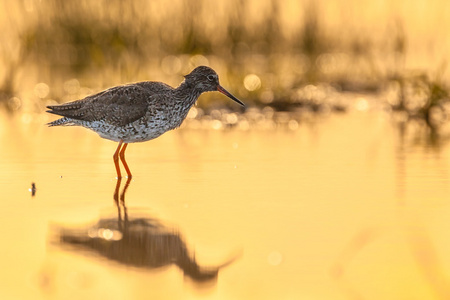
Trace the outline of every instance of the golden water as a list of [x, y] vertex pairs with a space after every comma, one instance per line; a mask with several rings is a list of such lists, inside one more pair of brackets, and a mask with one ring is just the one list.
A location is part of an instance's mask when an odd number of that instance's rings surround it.
[[[96, 134], [80, 128], [47, 128], [42, 117], [2, 116], [0, 123], [0, 238], [0, 299], [333, 299], [450, 299], [449, 276], [450, 264], [449, 145], [433, 145], [399, 137], [399, 132], [389, 117], [381, 112], [353, 112], [343, 115], [332, 115], [321, 120], [301, 123], [297, 129], [206, 130], [185, 128], [168, 133], [153, 141], [128, 146], [127, 161], [134, 175], [124, 198], [129, 218], [144, 217], [161, 223], [167, 231], [180, 237], [199, 265], [206, 267], [223, 266], [214, 279], [202, 283], [185, 275], [180, 267], [169, 263], [161, 267], [135, 267], [105, 258], [103, 254], [59, 244], [58, 228], [84, 229], [105, 217], [117, 218], [117, 208], [113, 198], [116, 182], [112, 156], [117, 144], [99, 138]], [[118, 255], [125, 260], [138, 252], [124, 248]], [[37, 186], [34, 198], [30, 190], [32, 181]]]

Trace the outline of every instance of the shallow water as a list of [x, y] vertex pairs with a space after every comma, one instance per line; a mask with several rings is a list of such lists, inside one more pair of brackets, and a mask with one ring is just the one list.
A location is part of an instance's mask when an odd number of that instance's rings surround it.
[[[124, 194], [125, 178], [117, 189], [112, 155], [117, 144], [99, 138], [96, 134], [81, 128], [47, 128], [45, 117], [10, 116], [2, 115], [0, 123], [0, 178], [1, 204], [0, 293], [1, 299], [140, 299], [144, 298], [189, 299], [449, 299], [450, 241], [447, 236], [450, 228], [449, 181], [449, 146], [444, 143], [433, 145], [422, 139], [404, 138], [389, 116], [379, 111], [353, 112], [302, 121], [295, 130], [284, 129], [212, 130], [184, 128], [168, 133], [153, 141], [130, 145], [127, 150], [127, 160], [134, 176]], [[36, 186], [35, 197], [30, 192], [32, 181]]]

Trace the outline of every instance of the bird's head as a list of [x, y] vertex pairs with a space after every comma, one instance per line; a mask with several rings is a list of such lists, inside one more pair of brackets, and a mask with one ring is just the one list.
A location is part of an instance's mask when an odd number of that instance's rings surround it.
[[202, 92], [214, 91], [218, 91], [227, 96], [231, 99], [243, 106], [246, 105], [222, 87], [219, 83], [219, 79], [217, 74], [214, 70], [209, 67], [205, 66], [200, 66], [195, 68], [192, 72], [185, 76], [185, 82], [189, 85], [194, 87]]

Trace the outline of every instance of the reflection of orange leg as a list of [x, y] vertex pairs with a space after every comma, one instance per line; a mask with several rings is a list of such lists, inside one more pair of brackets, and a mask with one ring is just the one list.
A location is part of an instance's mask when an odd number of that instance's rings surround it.
[[118, 178], [114, 192], [114, 194], [113, 196], [115, 204], [117, 208], [118, 216], [118, 222], [119, 230], [122, 230], [122, 224], [121, 220], [122, 220], [120, 204], [119, 199], [119, 192], [122, 178]]
[[125, 159], [125, 151], [127, 147], [128, 143], [124, 143], [122, 149], [120, 151], [120, 159], [122, 162], [127, 173], [128, 177], [128, 178], [132, 178], [132, 175], [128, 166]]
[[123, 207], [124, 213], [124, 221], [127, 222], [128, 220], [127, 208], [125, 202], [125, 194], [130, 184], [131, 180], [131, 175], [130, 175], [127, 180], [121, 193], [120, 197], [120, 201]]
[[[123, 141], [121, 140], [120, 140], [117, 148], [113, 156], [113, 158], [116, 170], [118, 180], [122, 178], [120, 170], [119, 161], [119, 155], [120, 149], [122, 145]], [[126, 165], [126, 169], [128, 168]], [[126, 149], [126, 146], [125, 147]]]
[[[118, 216], [118, 222], [119, 230], [123, 231], [123, 226], [128, 222], [128, 218], [127, 209], [125, 202], [125, 194], [130, 184], [132, 179], [128, 178], [121, 193], [120, 194], [120, 199], [119, 196], [120, 187], [122, 179], [123, 178], [118, 178], [114, 192], [113, 196], [115, 204], [117, 208]], [[124, 214], [124, 218], [122, 221], [122, 208]]]
[[120, 178], [119, 177], [116, 183], [116, 187], [115, 188], [113, 197], [115, 202], [118, 207], [119, 207], [119, 193], [121, 182], [122, 179]]
[[126, 182], [122, 191], [120, 195], [120, 201], [123, 206], [125, 206], [125, 195], [129, 186], [131, 182], [131, 177], [129, 177]]

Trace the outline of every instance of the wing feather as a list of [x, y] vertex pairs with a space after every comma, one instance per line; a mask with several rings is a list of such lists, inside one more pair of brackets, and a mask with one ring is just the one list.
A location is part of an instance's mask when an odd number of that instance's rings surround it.
[[88, 121], [103, 121], [112, 125], [119, 126], [123, 126], [142, 118], [146, 113], [149, 105], [149, 101], [153, 95], [152, 91], [147, 90], [136, 84], [115, 87], [94, 95], [89, 96], [83, 99], [56, 106], [48, 106], [49, 110], [48, 112], [77, 120]]

